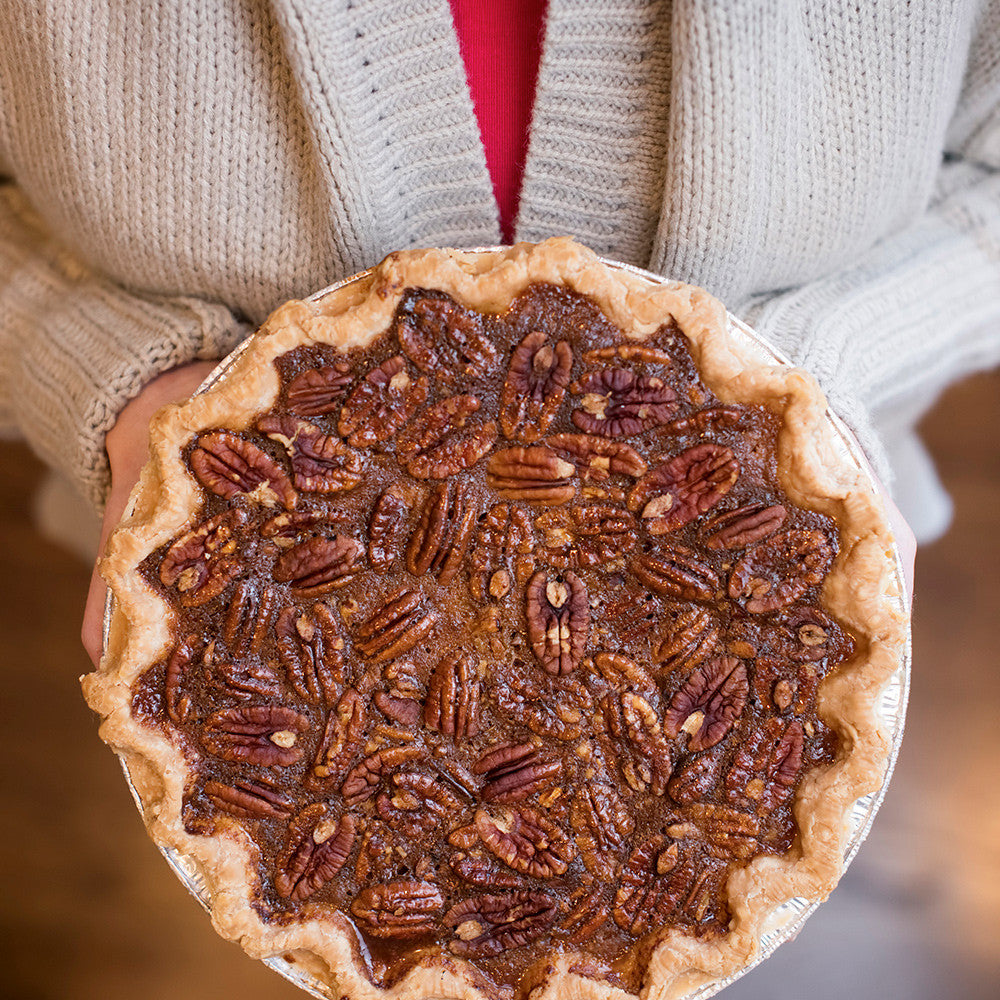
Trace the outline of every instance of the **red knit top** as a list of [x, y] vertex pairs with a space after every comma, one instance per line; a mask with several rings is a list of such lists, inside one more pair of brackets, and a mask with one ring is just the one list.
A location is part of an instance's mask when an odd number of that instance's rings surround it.
[[546, 0], [450, 0], [452, 11], [499, 212], [501, 232], [505, 242], [512, 242], [525, 159], [540, 55]]

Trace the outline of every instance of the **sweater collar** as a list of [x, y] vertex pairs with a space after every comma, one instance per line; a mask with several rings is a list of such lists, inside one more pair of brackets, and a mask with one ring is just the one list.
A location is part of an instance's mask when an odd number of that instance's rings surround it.
[[[472, 246], [498, 243], [497, 210], [448, 0], [413, 0], [404, 5], [388, 0], [273, 0], [330, 197], [330, 213], [340, 273], [353, 273], [395, 249], [430, 245]], [[607, 256], [648, 264], [662, 199], [669, 64], [669, 2], [550, 0], [516, 234], [519, 239], [540, 240], [552, 235], [573, 234]]]

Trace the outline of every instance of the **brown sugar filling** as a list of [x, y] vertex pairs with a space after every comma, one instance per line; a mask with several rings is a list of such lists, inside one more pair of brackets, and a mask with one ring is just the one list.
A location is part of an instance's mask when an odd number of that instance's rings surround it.
[[146, 559], [142, 572], [172, 609], [176, 645], [134, 686], [133, 713], [170, 733], [191, 764], [183, 817], [188, 832], [209, 834], [239, 823], [259, 850], [256, 908], [264, 921], [293, 921], [305, 905], [336, 908], [351, 921], [373, 982], [389, 984], [421, 957], [449, 955], [472, 960], [501, 996], [530, 984], [551, 952], [586, 952], [588, 972], [633, 989], [637, 954], [664, 925], [701, 937], [725, 933], [727, 876], [760, 854], [785, 855], [797, 837], [791, 803], [802, 774], [835, 759], [839, 738], [816, 715], [817, 686], [855, 648], [851, 638], [819, 605], [819, 591], [838, 547], [832, 519], [791, 504], [778, 484], [775, 453], [778, 418], [763, 407], [723, 404], [701, 383], [682, 334], [670, 323], [642, 343], [627, 339], [587, 298], [555, 286], [534, 284], [500, 314], [478, 314], [437, 292], [408, 290], [389, 329], [361, 351], [302, 346], [276, 359], [282, 386], [276, 405], [243, 432], [204, 430], [185, 457], [206, 495], [197, 525]]

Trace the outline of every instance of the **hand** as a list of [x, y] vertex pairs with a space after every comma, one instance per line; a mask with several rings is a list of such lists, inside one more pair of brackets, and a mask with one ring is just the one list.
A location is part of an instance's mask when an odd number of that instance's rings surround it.
[[[103, 556], [108, 536], [120, 520], [132, 490], [148, 457], [149, 423], [155, 412], [166, 404], [184, 400], [192, 394], [217, 364], [214, 360], [193, 363], [170, 371], [151, 381], [121, 412], [114, 426], [107, 432], [105, 444], [111, 470], [111, 484], [102, 525], [99, 553]], [[82, 642], [94, 665], [98, 664], [103, 649], [103, 621], [107, 587], [94, 564], [81, 630]]]

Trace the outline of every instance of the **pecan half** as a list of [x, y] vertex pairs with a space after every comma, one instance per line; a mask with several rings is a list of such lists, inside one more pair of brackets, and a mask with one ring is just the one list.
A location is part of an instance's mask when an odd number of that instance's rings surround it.
[[654, 535], [662, 535], [673, 531], [692, 521], [718, 503], [730, 490], [739, 476], [739, 465], [730, 449], [711, 443], [703, 443], [689, 448], [658, 466], [640, 480], [628, 496], [628, 508], [639, 513], [648, 531]]
[[192, 635], [175, 647], [166, 663], [163, 691], [166, 710], [169, 719], [176, 724], [186, 721], [191, 715], [193, 708], [192, 698], [185, 689], [185, 685], [198, 643], [198, 635]]
[[365, 932], [379, 938], [404, 939], [415, 937], [432, 932], [437, 922], [437, 917], [444, 905], [442, 897], [436, 886], [430, 883], [413, 881], [397, 881], [384, 884], [370, 886], [362, 890], [350, 905], [351, 912]]
[[734, 805], [745, 805], [748, 801], [761, 814], [769, 813], [787, 801], [791, 796], [800, 774], [803, 762], [804, 732], [801, 724], [796, 718], [786, 722], [773, 716], [762, 726], [756, 728], [739, 748], [725, 777], [724, 785], [727, 801]]
[[590, 615], [587, 588], [575, 573], [567, 570], [561, 581], [550, 577], [546, 571], [540, 570], [529, 579], [526, 592], [526, 616], [528, 637], [537, 660], [549, 674], [564, 675], [576, 669], [584, 653], [589, 635]]
[[415, 577], [431, 572], [445, 585], [451, 582], [463, 563], [470, 541], [478, 511], [468, 486], [462, 483], [451, 485], [442, 482], [433, 488], [425, 503], [407, 549], [407, 568]]
[[588, 870], [603, 882], [610, 882], [614, 877], [621, 857], [628, 841], [634, 831], [635, 822], [628, 809], [616, 790], [611, 785], [588, 783], [577, 790], [570, 809], [569, 818], [582, 859]]
[[347, 805], [354, 805], [370, 798], [376, 791], [383, 777], [404, 766], [421, 759], [426, 751], [418, 747], [410, 746], [384, 748], [368, 756], [348, 773], [341, 787], [341, 792]]
[[832, 565], [835, 549], [822, 531], [811, 529], [807, 530], [790, 530], [774, 536], [750, 549], [741, 556], [731, 571], [728, 589], [730, 597], [744, 602], [746, 610], [755, 614], [766, 613], [788, 606], [805, 594], [809, 588], [822, 582]]
[[682, 730], [690, 735], [688, 750], [693, 751], [708, 749], [723, 739], [743, 711], [749, 691], [749, 682], [745, 665], [735, 657], [723, 656], [709, 661], [696, 669], [673, 695], [664, 717], [664, 729], [669, 736], [676, 737]]
[[291, 687], [300, 698], [313, 703], [333, 704], [339, 696], [339, 682], [343, 682], [343, 641], [340, 637], [331, 608], [322, 603], [316, 603], [309, 611], [290, 605], [282, 611], [275, 625], [278, 653]]
[[338, 423], [338, 433], [347, 440], [347, 444], [355, 448], [364, 448], [389, 440], [426, 402], [429, 387], [427, 378], [423, 375], [415, 381], [408, 376], [403, 356], [396, 355], [369, 371], [351, 392], [344, 404]]
[[458, 940], [451, 942], [450, 950], [457, 955], [475, 958], [489, 957], [505, 951], [525, 946], [546, 932], [555, 920], [557, 909], [555, 898], [546, 893], [534, 889], [498, 894], [485, 894], [461, 902], [452, 907], [443, 918], [444, 925], [455, 929]]
[[498, 360], [496, 350], [483, 328], [483, 316], [477, 312], [464, 308], [447, 296], [424, 293], [403, 303], [397, 319], [395, 330], [402, 350], [419, 369], [448, 385], [465, 376], [475, 379], [485, 378], [496, 370]]
[[590, 940], [611, 916], [611, 907], [605, 896], [604, 886], [592, 887], [584, 886], [569, 898], [570, 911], [558, 927], [562, 930], [571, 932], [567, 939], [570, 944], [580, 944]]
[[244, 495], [267, 506], [281, 505], [287, 508], [295, 507], [297, 498], [294, 488], [283, 468], [256, 444], [228, 431], [212, 431], [199, 435], [189, 457], [190, 466], [199, 482], [212, 493], [228, 500]]
[[661, 669], [668, 672], [683, 667], [696, 667], [710, 656], [718, 645], [720, 634], [718, 626], [708, 610], [697, 606], [687, 605], [670, 608], [661, 618], [659, 631], [652, 653], [653, 662], [660, 665]]
[[574, 465], [577, 475], [584, 481], [604, 482], [612, 475], [617, 475], [638, 478], [647, 472], [647, 463], [635, 449], [625, 443], [593, 435], [562, 433], [547, 438], [544, 443], [561, 457]]
[[299, 491], [319, 493], [333, 493], [352, 489], [362, 480], [362, 456], [347, 446], [335, 436], [324, 432], [313, 424], [292, 416], [267, 415], [258, 421], [258, 428], [270, 438], [282, 444], [288, 453], [292, 469], [292, 482]]
[[534, 522], [540, 537], [538, 558], [560, 569], [588, 567], [604, 564], [630, 551], [637, 544], [634, 520], [627, 512], [613, 507], [600, 505], [584, 506], [572, 505], [543, 512]]
[[288, 766], [300, 760], [302, 751], [297, 738], [310, 728], [309, 718], [283, 705], [260, 705], [219, 710], [212, 713], [206, 720], [202, 737], [203, 743], [209, 752], [225, 760], [262, 766]]
[[751, 814], [725, 806], [706, 802], [696, 802], [685, 808], [684, 817], [688, 822], [668, 827], [668, 831], [682, 838], [689, 838], [696, 843], [703, 843], [706, 853], [725, 861], [748, 861], [758, 853], [760, 848], [758, 819]]
[[635, 791], [662, 796], [672, 772], [672, 759], [670, 746], [656, 710], [648, 699], [629, 690], [617, 695], [608, 695], [602, 702], [602, 714], [595, 719], [598, 732], [602, 722], [610, 734], [624, 741], [627, 754], [613, 752], [610, 756], [617, 761], [627, 784]]
[[417, 591], [401, 588], [389, 595], [358, 629], [356, 647], [365, 657], [376, 663], [388, 661], [409, 652], [431, 631], [437, 620], [436, 612], [425, 610], [421, 594]]
[[485, 848], [514, 870], [535, 878], [550, 878], [564, 874], [576, 854], [576, 848], [565, 832], [538, 810], [528, 806], [516, 806], [503, 809], [496, 815], [484, 809], [477, 810], [474, 823]]
[[687, 910], [698, 898], [700, 885], [697, 880], [694, 860], [681, 854], [678, 844], [665, 837], [657, 835], [647, 839], [634, 850], [624, 865], [620, 875], [620, 885], [616, 893], [613, 917], [618, 926], [637, 937], [660, 927]]
[[272, 539], [279, 548], [286, 549], [292, 546], [300, 537], [321, 533], [327, 533], [334, 525], [346, 519], [340, 511], [300, 508], [292, 511], [285, 511], [270, 518], [261, 525], [260, 534], [262, 538]]
[[564, 676], [558, 677], [545, 674], [530, 676], [513, 674], [497, 684], [494, 693], [499, 709], [538, 735], [568, 741], [580, 738], [586, 727], [585, 712], [589, 711], [593, 703], [591, 695], [585, 685], [572, 677]]
[[723, 755], [724, 747], [720, 745], [704, 753], [690, 756], [676, 769], [668, 784], [668, 793], [674, 801], [682, 805], [688, 804], [708, 797], [718, 783], [724, 758]]
[[480, 853], [470, 855], [458, 854], [448, 863], [451, 870], [463, 880], [472, 884], [494, 889], [501, 888], [526, 888], [526, 881]]
[[353, 377], [350, 363], [346, 361], [337, 361], [331, 365], [308, 369], [293, 378], [287, 385], [286, 395], [289, 411], [304, 417], [314, 417], [329, 414], [337, 408]]
[[393, 828], [412, 838], [431, 831], [460, 815], [463, 810], [462, 802], [438, 780], [432, 776], [411, 772], [391, 774], [387, 790], [379, 793], [375, 803], [377, 814]]
[[199, 606], [221, 594], [228, 584], [247, 570], [239, 554], [238, 539], [248, 520], [247, 511], [237, 507], [214, 516], [178, 538], [165, 553], [159, 567], [160, 580], [166, 587], [174, 586], [179, 591], [182, 606]]
[[586, 433], [612, 438], [627, 437], [639, 434], [669, 420], [676, 409], [676, 392], [659, 377], [638, 375], [629, 369], [611, 368], [585, 375], [571, 386], [573, 393], [582, 395], [581, 408], [574, 410], [571, 416], [573, 423]]
[[676, 435], [701, 435], [722, 428], [735, 428], [741, 425], [743, 420], [743, 409], [733, 406], [714, 406], [696, 412], [688, 416], [671, 421], [665, 425], [663, 429], [665, 433]]
[[401, 554], [403, 542], [407, 532], [411, 506], [400, 484], [394, 484], [383, 491], [374, 505], [369, 524], [369, 546], [368, 553], [370, 564], [376, 572], [383, 574], [389, 571]]
[[456, 651], [441, 659], [430, 677], [424, 711], [424, 721], [428, 727], [445, 735], [461, 739], [479, 733], [479, 715], [480, 685], [476, 661], [470, 656], [460, 651]]
[[832, 663], [841, 662], [854, 652], [854, 643], [850, 636], [843, 632], [832, 619], [817, 608], [806, 606], [795, 606], [782, 611], [775, 617], [773, 633], [778, 653], [797, 663], [815, 662], [825, 659]]
[[274, 567], [273, 575], [276, 582], [288, 582], [294, 595], [301, 598], [313, 597], [344, 586], [349, 583], [360, 567], [364, 552], [363, 546], [356, 540], [347, 536], [337, 535], [332, 538], [314, 536], [281, 553]]
[[545, 333], [536, 330], [526, 336], [514, 350], [500, 400], [500, 421], [503, 432], [508, 438], [534, 442], [544, 434], [559, 409], [569, 382], [573, 358], [572, 350], [566, 341], [560, 341], [553, 347]]
[[275, 861], [274, 886], [280, 896], [298, 902], [307, 899], [337, 875], [346, 862], [353, 846], [355, 835], [355, 820], [348, 814], [335, 821], [327, 817], [328, 809], [324, 803], [316, 803], [307, 807], [292, 820], [284, 848]]
[[480, 794], [482, 801], [502, 803], [520, 801], [539, 791], [552, 788], [562, 774], [562, 760], [546, 758], [535, 744], [529, 742], [520, 744], [506, 743], [495, 746], [486, 751], [472, 767], [472, 774], [485, 775], [485, 782]]
[[240, 818], [270, 818], [284, 820], [291, 816], [294, 810], [294, 801], [276, 789], [264, 784], [247, 780], [237, 780], [231, 786], [215, 780], [207, 780], [203, 787], [205, 794], [218, 809]]
[[313, 777], [321, 781], [340, 778], [346, 771], [360, 751], [365, 725], [365, 703], [355, 689], [348, 689], [341, 697], [335, 709], [329, 713], [324, 733], [312, 770]]
[[212, 643], [206, 650], [204, 658], [207, 686], [214, 691], [217, 698], [234, 698], [244, 701], [254, 698], [277, 700], [281, 698], [282, 686], [280, 680], [267, 663], [252, 659], [238, 659], [231, 661], [215, 658]]
[[771, 535], [781, 527], [786, 517], [786, 509], [781, 504], [767, 505], [760, 503], [751, 503], [717, 515], [704, 523], [699, 530], [699, 536], [709, 549], [728, 549], [744, 548]]
[[232, 655], [239, 658], [258, 655], [269, 630], [276, 606], [276, 594], [274, 588], [256, 581], [244, 580], [239, 583], [235, 589], [227, 611], [222, 631], [226, 646]]
[[471, 556], [470, 591], [473, 597], [481, 601], [489, 594], [495, 597], [506, 596], [495, 592], [501, 588], [493, 580], [503, 581], [504, 577], [496, 574], [512, 574], [517, 583], [523, 585], [530, 575], [533, 567], [534, 536], [529, 516], [522, 510], [509, 504], [497, 504], [490, 510], [482, 521]]
[[656, 699], [659, 690], [649, 671], [633, 660], [621, 654], [601, 651], [595, 654], [593, 660], [597, 673], [617, 692], [622, 693], [629, 691], [639, 694], [648, 699]]
[[718, 575], [690, 549], [676, 544], [661, 547], [655, 555], [643, 554], [635, 558], [630, 565], [635, 577], [647, 587], [658, 594], [687, 600], [712, 601], [716, 596], [721, 586]]
[[424, 411], [420, 420], [412, 423], [398, 435], [396, 447], [397, 458], [410, 474], [419, 479], [445, 479], [473, 466], [492, 448], [497, 436], [496, 422], [470, 418], [480, 407], [480, 401], [473, 395], [456, 395], [440, 401]]
[[547, 506], [555, 506], [567, 502], [575, 495], [576, 487], [571, 478], [575, 472], [575, 465], [560, 458], [554, 450], [542, 445], [533, 445], [499, 449], [491, 455], [487, 465], [487, 484], [501, 496], [511, 500], [523, 500]]

